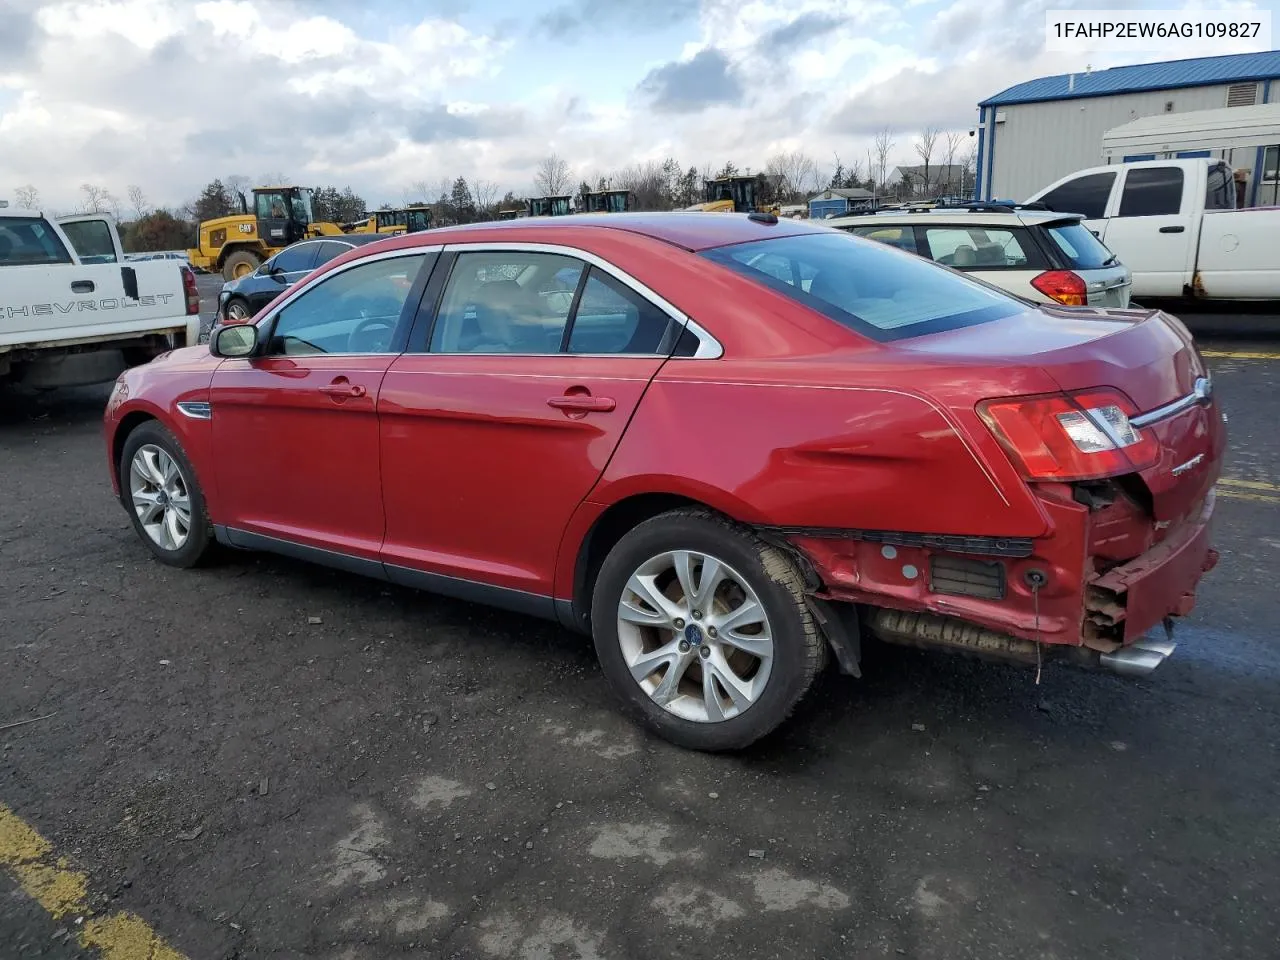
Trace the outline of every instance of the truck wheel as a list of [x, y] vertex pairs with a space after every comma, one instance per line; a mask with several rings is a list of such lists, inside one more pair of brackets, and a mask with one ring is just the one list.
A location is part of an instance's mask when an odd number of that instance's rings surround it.
[[128, 511], [136, 533], [157, 559], [168, 565], [183, 568], [195, 567], [208, 554], [213, 543], [212, 528], [194, 469], [177, 439], [160, 422], [150, 421], [139, 426], [127, 437], [118, 467], [122, 501]]
[[593, 593], [591, 620], [595, 647], [608, 683], [638, 717], [659, 735], [681, 746], [711, 751], [743, 748], [781, 725], [810, 686], [824, 659], [824, 644], [804, 598], [802, 576], [789, 558], [739, 526], [702, 510], [676, 510], [641, 523], [623, 537], [604, 560]]
[[224, 262], [222, 271], [225, 280], [229, 281], [249, 274], [256, 270], [262, 262], [262, 258], [252, 251], [240, 250], [229, 255]]

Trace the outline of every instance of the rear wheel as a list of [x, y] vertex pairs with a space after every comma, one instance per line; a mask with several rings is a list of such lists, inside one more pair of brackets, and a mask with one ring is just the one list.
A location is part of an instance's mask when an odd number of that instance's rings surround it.
[[262, 262], [262, 258], [252, 251], [246, 250], [238, 250], [229, 255], [223, 263], [223, 273], [224, 279], [229, 281], [249, 274], [255, 271]]
[[126, 439], [119, 465], [121, 495], [137, 535], [161, 562], [177, 567], [194, 567], [208, 554], [213, 541], [212, 532], [201, 490], [194, 469], [176, 438], [160, 423], [152, 421], [140, 425]]
[[667, 513], [638, 525], [621, 539], [603, 563], [592, 598], [592, 629], [597, 653], [611, 686], [647, 726], [674, 743], [703, 751], [743, 748], [778, 727], [809, 688], [823, 660], [823, 643], [804, 600], [802, 577], [788, 557], [728, 521], [701, 511], [680, 510]]

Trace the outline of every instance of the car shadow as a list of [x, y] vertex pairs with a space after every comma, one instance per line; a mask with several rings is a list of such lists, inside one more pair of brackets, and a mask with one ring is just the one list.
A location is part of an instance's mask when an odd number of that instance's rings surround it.
[[0, 429], [18, 427], [39, 423], [61, 426], [77, 426], [100, 423], [112, 385], [105, 384], [86, 387], [37, 390], [0, 383]]

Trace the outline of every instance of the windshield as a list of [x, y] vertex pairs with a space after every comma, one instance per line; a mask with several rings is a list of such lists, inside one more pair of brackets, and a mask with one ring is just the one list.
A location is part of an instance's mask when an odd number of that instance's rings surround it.
[[1052, 225], [1047, 228], [1049, 233], [1055, 244], [1065, 257], [1070, 267], [1078, 269], [1095, 269], [1114, 264], [1117, 260], [1110, 250], [1087, 228], [1077, 221]]
[[1020, 301], [915, 256], [840, 231], [779, 238], [706, 250], [702, 255], [791, 298], [872, 339], [886, 341], [973, 325], [1015, 315], [1026, 309]]

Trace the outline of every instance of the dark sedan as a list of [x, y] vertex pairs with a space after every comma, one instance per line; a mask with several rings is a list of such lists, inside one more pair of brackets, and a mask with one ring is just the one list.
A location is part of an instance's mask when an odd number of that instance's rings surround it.
[[354, 234], [338, 237], [329, 237], [307, 240], [295, 243], [261, 264], [255, 272], [225, 283], [220, 293], [217, 314], [220, 321], [242, 321], [250, 318], [284, 291], [318, 267], [355, 248], [382, 239], [386, 239], [386, 235], [372, 234]]

